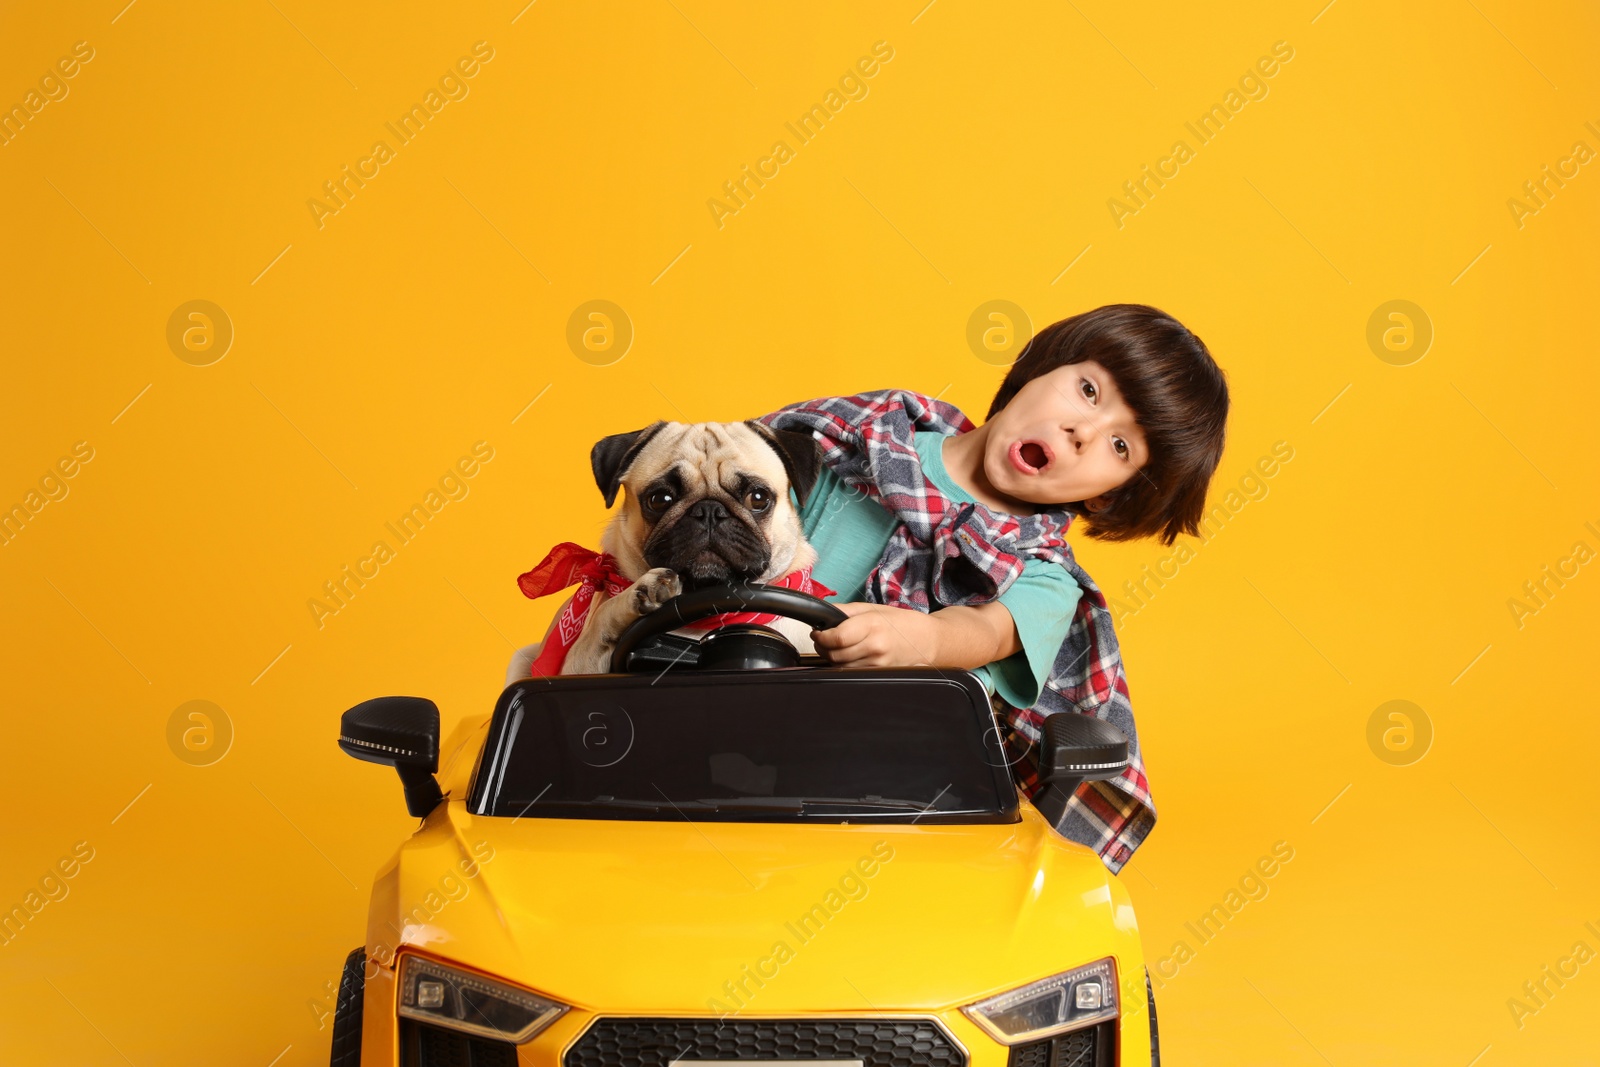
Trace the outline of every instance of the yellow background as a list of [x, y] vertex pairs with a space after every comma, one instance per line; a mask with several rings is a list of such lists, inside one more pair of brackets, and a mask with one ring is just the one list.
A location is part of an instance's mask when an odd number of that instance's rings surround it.
[[[0, 38], [0, 103], [17, 103], [81, 39], [95, 55], [0, 153], [7, 230], [0, 288], [5, 353], [0, 505], [10, 508], [81, 440], [95, 455], [0, 553], [7, 792], [0, 904], [15, 904], [79, 840], [95, 855], [0, 955], [0, 1063], [318, 1063], [328, 1054], [314, 1006], [361, 935], [370, 878], [410, 827], [393, 774], [342, 757], [333, 741], [342, 709], [385, 692], [430, 695], [451, 722], [490, 706], [512, 646], [539, 638], [557, 600], [527, 602], [513, 580], [560, 539], [594, 544], [606, 517], [586, 464], [594, 440], [663, 418], [737, 420], [807, 397], [895, 386], [942, 395], [980, 420], [1003, 371], [967, 347], [968, 315], [994, 298], [1023, 306], [1035, 327], [1109, 301], [1153, 302], [1194, 328], [1228, 372], [1234, 405], [1216, 501], [1281, 440], [1294, 456], [1119, 629], [1161, 823], [1125, 874], [1153, 961], [1184, 939], [1194, 951], [1158, 993], [1167, 1054], [1177, 1064], [1596, 1064], [1600, 962], [1590, 962], [1519, 1026], [1506, 1002], [1600, 928], [1594, 687], [1600, 568], [1589, 562], [1520, 626], [1507, 602], [1582, 542], [1600, 551], [1593, 329], [1600, 166], [1590, 162], [1519, 228], [1506, 202], [1600, 127], [1593, 6], [1466, 0], [1401, 11], [1373, 3], [984, 5], [947, 0], [773, 8], [683, 0], [599, 5], [547, 0], [344, 10], [292, 0], [222, 5], [111, 2], [8, 11]], [[480, 439], [495, 450], [469, 487], [320, 629], [306, 606]], [[481, 39], [495, 58], [320, 229], [307, 205]], [[1121, 229], [1106, 202], [1158, 159], [1279, 40], [1294, 58]], [[568, 350], [567, 318], [592, 298], [622, 306], [637, 335], [623, 359], [599, 367]], [[192, 367], [167, 347], [168, 317], [195, 298], [224, 308], [236, 337], [219, 363]], [[1367, 346], [1368, 316], [1394, 298], [1424, 308], [1436, 336], [1420, 362], [1394, 367]], [[193, 767], [168, 748], [168, 717], [191, 699], [220, 705], [235, 734], [221, 761]], [[1393, 767], [1367, 746], [1368, 717], [1395, 698], [1423, 708], [1435, 736], [1421, 761]], [[895, 54], [809, 145], [784, 130], [881, 39]], [[1186, 930], [1281, 840], [1295, 855], [1209, 944]], [[1110, 594], [1172, 553], [1152, 542], [1111, 547], [1076, 537], [1080, 560]], [[782, 138], [796, 157], [719, 229], [705, 203]]]

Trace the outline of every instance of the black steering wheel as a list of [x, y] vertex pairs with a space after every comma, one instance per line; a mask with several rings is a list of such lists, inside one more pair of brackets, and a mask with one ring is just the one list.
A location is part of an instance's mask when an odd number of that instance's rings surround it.
[[850, 617], [836, 606], [807, 593], [781, 586], [744, 582], [704, 587], [672, 598], [628, 626], [619, 636], [611, 657], [612, 671], [621, 672], [670, 666], [745, 669], [799, 665], [799, 654], [779, 632], [760, 624], [741, 623], [722, 627], [700, 641], [667, 632], [710, 616], [730, 612], [760, 612], [807, 623], [814, 630], [828, 630]]

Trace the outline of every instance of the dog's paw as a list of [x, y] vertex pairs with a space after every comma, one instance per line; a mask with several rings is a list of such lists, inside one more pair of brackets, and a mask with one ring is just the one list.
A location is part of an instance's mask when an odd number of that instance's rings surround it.
[[662, 603], [681, 594], [682, 584], [678, 574], [670, 568], [655, 568], [645, 573], [635, 584], [633, 596], [635, 612], [641, 616], [655, 611]]

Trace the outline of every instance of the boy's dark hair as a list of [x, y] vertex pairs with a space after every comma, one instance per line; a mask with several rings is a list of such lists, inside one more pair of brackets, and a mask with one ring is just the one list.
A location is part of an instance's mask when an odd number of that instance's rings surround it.
[[1173, 317], [1153, 307], [1136, 304], [1106, 305], [1052, 324], [1034, 335], [1009, 370], [986, 416], [992, 420], [1029, 381], [1067, 364], [1093, 360], [1108, 370], [1147, 437], [1150, 459], [1132, 479], [1107, 494], [1111, 502], [1093, 514], [1080, 502], [1066, 502], [1061, 507], [1086, 519], [1088, 536], [1117, 542], [1155, 535], [1167, 546], [1181, 533], [1197, 535], [1209, 483], [1222, 454], [1229, 398], [1225, 377], [1202, 341]]

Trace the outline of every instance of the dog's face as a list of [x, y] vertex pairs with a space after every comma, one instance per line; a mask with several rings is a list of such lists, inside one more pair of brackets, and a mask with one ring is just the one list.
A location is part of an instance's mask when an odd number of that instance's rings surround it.
[[591, 457], [595, 478], [609, 508], [621, 487], [627, 490], [624, 506], [602, 534], [601, 549], [616, 557], [620, 571], [632, 579], [657, 566], [677, 571], [685, 590], [734, 581], [767, 582], [816, 561], [815, 550], [804, 540], [799, 515], [788, 498], [791, 485], [802, 504], [814, 485], [821, 466], [819, 447], [808, 434], [773, 430], [753, 420], [731, 423], [658, 422], [635, 432], [606, 437], [594, 446]]

